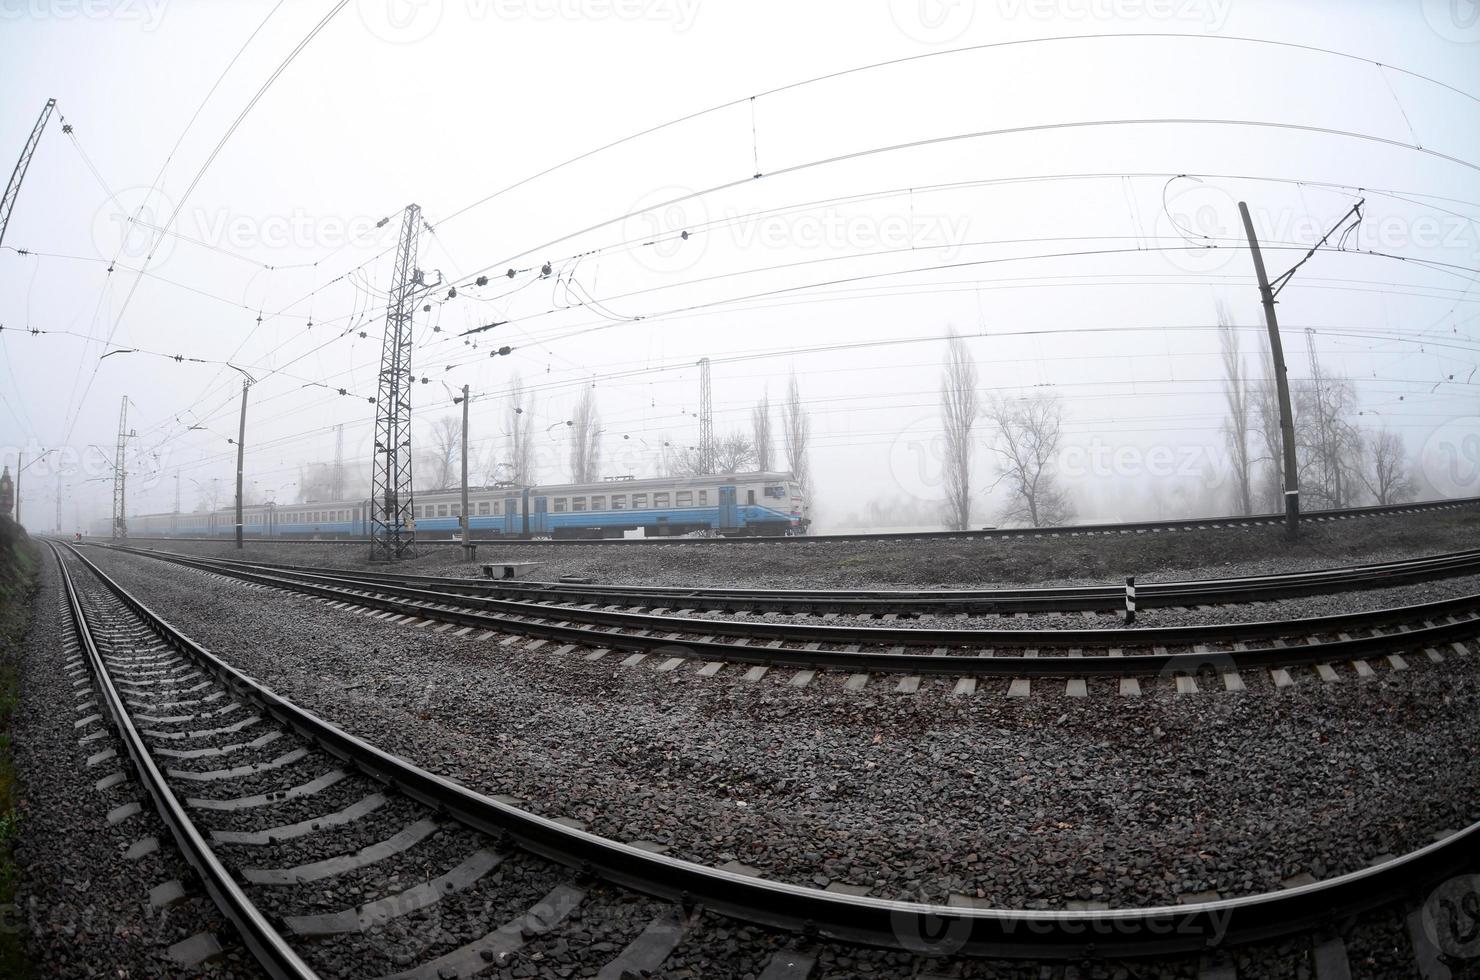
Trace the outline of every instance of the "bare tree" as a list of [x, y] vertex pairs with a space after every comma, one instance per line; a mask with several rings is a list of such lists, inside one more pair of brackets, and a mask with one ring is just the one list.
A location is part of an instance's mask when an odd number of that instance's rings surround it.
[[1267, 513], [1280, 513], [1284, 511], [1284, 457], [1277, 386], [1272, 376], [1273, 362], [1267, 338], [1262, 332], [1260, 338], [1261, 361], [1264, 371], [1251, 389], [1255, 425], [1261, 449], [1260, 459], [1265, 463], [1257, 485], [1257, 495], [1260, 508]]
[[524, 387], [520, 375], [515, 373], [510, 380], [508, 403], [507, 433], [509, 437], [510, 453], [509, 457], [510, 479], [514, 484], [522, 486], [532, 485], [535, 480], [533, 453], [533, 427], [534, 423], [533, 400]]
[[741, 431], [736, 430], [722, 436], [716, 440], [714, 456], [715, 472], [721, 474], [732, 474], [745, 471], [756, 462], [756, 452], [753, 442]]
[[1390, 505], [1413, 499], [1417, 489], [1408, 472], [1406, 449], [1400, 435], [1384, 427], [1363, 441], [1362, 464], [1356, 472], [1378, 505]]
[[752, 414], [752, 423], [754, 438], [754, 450], [757, 470], [764, 472], [771, 472], [774, 462], [769, 395], [767, 393], [754, 407]]
[[219, 509], [221, 496], [219, 478], [212, 478], [208, 485], [198, 485], [198, 497], [195, 512], [200, 513], [212, 512]]
[[1002, 513], [1004, 520], [1024, 522], [1035, 527], [1060, 525], [1072, 517], [1072, 509], [1064, 492], [1057, 484], [1053, 468], [1061, 437], [1062, 405], [1057, 395], [1037, 392], [1030, 396], [1012, 398], [990, 397], [984, 414], [995, 429], [996, 437], [990, 448], [999, 456], [997, 484], [1005, 482], [1010, 495]]
[[1237, 514], [1249, 516], [1253, 511], [1252, 481], [1249, 447], [1251, 396], [1244, 373], [1244, 364], [1240, 347], [1240, 339], [1226, 305], [1220, 300], [1217, 305], [1220, 347], [1224, 373], [1225, 394], [1228, 416], [1224, 423], [1223, 430], [1235, 479]]
[[448, 415], [438, 419], [434, 424], [432, 432], [430, 462], [431, 472], [429, 490], [444, 490], [460, 484], [460, 462], [462, 427], [460, 417]]
[[1302, 497], [1322, 506], [1336, 508], [1349, 506], [1353, 499], [1353, 491], [1359, 482], [1360, 434], [1346, 418], [1355, 412], [1355, 390], [1349, 380], [1322, 376], [1317, 365], [1312, 380], [1298, 385], [1294, 393], [1296, 442]]
[[571, 474], [573, 483], [591, 483], [600, 479], [601, 448], [602, 429], [592, 390], [589, 386], [583, 392], [572, 419], [570, 461]]
[[951, 329], [941, 385], [941, 402], [945, 440], [945, 458], [943, 464], [948, 524], [955, 530], [966, 530], [970, 524], [971, 502], [971, 432], [979, 414], [976, 368], [963, 339]]
[[810, 417], [803, 407], [799, 384], [794, 369], [790, 376], [786, 402], [782, 405], [783, 427], [786, 444], [787, 465], [795, 480], [806, 492], [809, 482], [808, 451], [810, 432]]

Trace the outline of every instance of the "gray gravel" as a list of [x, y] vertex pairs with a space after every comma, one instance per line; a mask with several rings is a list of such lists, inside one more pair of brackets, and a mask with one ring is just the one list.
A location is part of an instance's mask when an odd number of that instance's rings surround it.
[[[1285, 543], [1282, 528], [1219, 529], [1123, 535], [1004, 539], [835, 542], [820, 538], [768, 543], [555, 545], [479, 542], [479, 560], [543, 561], [533, 577], [554, 579], [564, 574], [588, 576], [601, 583], [688, 586], [754, 585], [777, 588], [984, 588], [1001, 585], [1082, 585], [1120, 582], [1129, 573], [1143, 582], [1185, 580], [1298, 571], [1435, 554], [1476, 546], [1480, 541], [1480, 507], [1306, 524], [1298, 544]], [[361, 543], [278, 544], [249, 541], [240, 553], [228, 542], [146, 542], [145, 546], [270, 561], [350, 567], [368, 564], [368, 545]], [[457, 547], [427, 545], [419, 557], [400, 566], [417, 574], [472, 574], [477, 568], [461, 560]]]
[[[170, 945], [203, 930], [213, 930], [228, 950], [223, 959], [202, 971], [203, 975], [254, 978], [261, 975], [253, 961], [235, 944], [215, 907], [198, 888], [187, 884], [188, 899], [166, 910], [150, 909], [149, 889], [172, 878], [190, 883], [188, 869], [137, 783], [130, 781], [100, 793], [94, 783], [120, 766], [114, 762], [86, 768], [87, 756], [109, 747], [122, 751], [111, 735], [79, 745], [78, 738], [101, 727], [96, 724], [77, 730], [73, 681], [63, 670], [62, 639], [68, 627], [55, 564], [48, 552], [42, 563], [42, 581], [25, 650], [20, 704], [16, 710], [14, 738], [22, 823], [16, 858], [22, 874], [18, 912], [32, 958], [54, 976], [152, 977], [185, 975], [164, 954]], [[123, 854], [135, 840], [152, 835], [164, 843], [161, 849], [136, 861], [124, 861]], [[107, 822], [108, 811], [131, 800], [145, 801], [143, 811], [112, 826]]]
[[[877, 679], [862, 694], [842, 691], [840, 677], [823, 676], [805, 689], [790, 688], [782, 671], [747, 685], [732, 667], [714, 679], [699, 678], [690, 665], [668, 674], [541, 651], [530, 654], [368, 620], [296, 598], [205, 580], [200, 573], [130, 556], [102, 554], [97, 559], [186, 632], [276, 689], [371, 741], [473, 787], [523, 798], [538, 812], [581, 818], [595, 831], [618, 839], [658, 841], [685, 858], [715, 863], [738, 859], [776, 878], [820, 885], [836, 881], [869, 887], [876, 895], [941, 901], [955, 891], [999, 905], [1057, 908], [1074, 899], [1130, 906], [1175, 902], [1179, 895], [1213, 889], [1225, 896], [1267, 891], [1303, 871], [1320, 878], [1363, 867], [1379, 854], [1408, 851], [1476, 819], [1480, 768], [1471, 750], [1480, 700], [1471, 659], [1457, 657], [1360, 682], [1321, 685], [1308, 673], [1294, 689], [1278, 691], [1256, 676], [1245, 695], [1174, 696], [1163, 683], [1139, 699], [1122, 699], [1094, 684], [1089, 699], [1068, 699], [1041, 681], [1026, 701], [1005, 700], [994, 690], [954, 699], [943, 681], [903, 697]], [[273, 642], [262, 644], [262, 623], [271, 621]]]

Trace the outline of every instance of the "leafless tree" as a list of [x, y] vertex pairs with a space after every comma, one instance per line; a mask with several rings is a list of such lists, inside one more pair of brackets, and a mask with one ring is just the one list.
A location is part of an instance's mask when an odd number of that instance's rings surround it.
[[1229, 463], [1234, 470], [1237, 514], [1246, 515], [1253, 513], [1252, 479], [1249, 446], [1251, 406], [1251, 395], [1244, 372], [1244, 363], [1240, 347], [1240, 339], [1226, 305], [1220, 300], [1217, 305], [1217, 314], [1222, 363], [1224, 372], [1225, 398], [1228, 414], [1223, 427], [1225, 442], [1229, 452]]
[[756, 459], [756, 451], [753, 443], [742, 431], [736, 430], [719, 437], [716, 441], [714, 457], [715, 472], [721, 474], [731, 474], [748, 471], [754, 464]]
[[945, 443], [945, 457], [943, 463], [947, 521], [954, 530], [967, 530], [970, 524], [971, 504], [971, 433], [979, 415], [976, 368], [964, 341], [951, 329], [941, 385], [941, 402]]
[[1260, 333], [1260, 343], [1262, 372], [1250, 388], [1255, 425], [1261, 452], [1258, 459], [1264, 463], [1257, 485], [1257, 498], [1260, 509], [1268, 513], [1279, 513], [1284, 511], [1284, 459], [1277, 386], [1272, 376], [1273, 370], [1272, 355], [1265, 335]]
[[757, 471], [770, 472], [774, 462], [769, 395], [767, 393], [754, 407], [752, 414], [752, 423], [754, 438], [754, 451]]
[[462, 429], [460, 417], [448, 415], [438, 419], [434, 424], [431, 437], [430, 472], [428, 490], [444, 490], [460, 484], [460, 462]]
[[514, 484], [523, 486], [532, 485], [535, 480], [533, 457], [533, 428], [534, 422], [533, 399], [525, 389], [519, 374], [515, 373], [510, 380], [507, 410], [507, 433], [509, 437], [509, 478]]
[[1360, 456], [1360, 435], [1348, 419], [1356, 410], [1355, 388], [1348, 379], [1325, 375], [1311, 345], [1311, 379], [1297, 386], [1294, 392], [1296, 441], [1302, 498], [1325, 507], [1338, 508], [1350, 505], [1359, 479], [1356, 475]]
[[1416, 494], [1416, 487], [1408, 472], [1406, 449], [1400, 436], [1388, 428], [1382, 428], [1363, 440], [1361, 456], [1362, 465], [1357, 470], [1359, 477], [1378, 505], [1398, 504], [1413, 499]]
[[601, 439], [603, 432], [592, 389], [588, 387], [584, 391], [572, 418], [570, 460], [572, 481], [576, 483], [591, 483], [600, 479], [601, 450]]
[[208, 484], [200, 485], [198, 489], [197, 503], [195, 509], [195, 513], [207, 513], [219, 509], [221, 497], [219, 478], [213, 478]]
[[1062, 423], [1062, 406], [1058, 396], [1041, 392], [1022, 397], [990, 397], [983, 413], [996, 432], [991, 448], [999, 456], [997, 485], [1005, 482], [1010, 496], [1001, 514], [1004, 520], [1022, 522], [1036, 527], [1062, 524], [1072, 517], [1072, 508], [1064, 491], [1058, 486], [1053, 469], [1060, 442]]
[[793, 369], [789, 381], [787, 399], [782, 408], [787, 465], [795, 480], [805, 491], [809, 484], [808, 450], [810, 433], [810, 418], [803, 406], [798, 379]]

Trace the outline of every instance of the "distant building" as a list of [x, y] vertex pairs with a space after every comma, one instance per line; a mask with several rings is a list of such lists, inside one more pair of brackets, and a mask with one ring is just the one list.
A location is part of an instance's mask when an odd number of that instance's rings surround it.
[[0, 474], [0, 513], [8, 517], [13, 515], [14, 501], [14, 484], [7, 465]]

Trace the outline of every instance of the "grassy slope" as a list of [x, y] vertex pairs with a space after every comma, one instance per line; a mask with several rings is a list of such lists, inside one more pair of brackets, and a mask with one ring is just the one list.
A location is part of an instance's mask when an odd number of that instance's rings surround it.
[[12, 847], [19, 830], [19, 812], [16, 805], [11, 735], [13, 714], [19, 698], [19, 676], [22, 645], [30, 620], [30, 606], [35, 583], [40, 551], [22, 529], [8, 518], [0, 517], [0, 976], [20, 978], [32, 975], [25, 958], [23, 936], [18, 930], [20, 922], [14, 900], [17, 884], [17, 870], [12, 857]]

